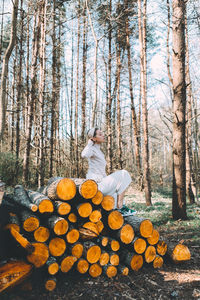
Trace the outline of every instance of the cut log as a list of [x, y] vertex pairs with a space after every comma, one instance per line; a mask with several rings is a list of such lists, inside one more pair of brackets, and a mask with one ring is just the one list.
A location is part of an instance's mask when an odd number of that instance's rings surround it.
[[83, 198], [88, 199], [94, 198], [97, 193], [98, 189], [98, 185], [97, 184], [94, 180], [88, 179], [84, 180], [80, 179], [74, 179], [75, 182], [79, 190], [79, 193]]
[[32, 212], [36, 212], [38, 209], [38, 205], [32, 202], [27, 192], [22, 185], [16, 185], [14, 189], [13, 201], [28, 209], [30, 209]]
[[68, 215], [70, 213], [71, 209], [71, 205], [69, 203], [60, 201], [55, 201], [54, 203], [55, 209], [59, 215], [64, 216], [64, 215]]
[[39, 268], [44, 265], [47, 261], [49, 257], [49, 253], [48, 248], [44, 243], [33, 243], [32, 245], [34, 246], [34, 250], [31, 255], [27, 255], [27, 260], [31, 263], [37, 268]]
[[54, 275], [58, 273], [59, 269], [59, 265], [55, 257], [49, 257], [46, 263], [48, 273], [51, 275]]
[[155, 268], [161, 268], [163, 266], [163, 262], [164, 262], [162, 257], [158, 255], [156, 255], [155, 259], [153, 261], [153, 268], [157, 269]]
[[106, 211], [112, 211], [110, 210], [114, 209], [115, 205], [115, 201], [113, 197], [109, 195], [105, 196], [104, 196], [102, 201], [101, 204], [102, 208]]
[[89, 273], [91, 277], [95, 278], [99, 277], [102, 273], [102, 268], [99, 264], [95, 263], [91, 265], [89, 269]]
[[113, 239], [109, 239], [109, 241], [110, 247], [112, 251], [118, 251], [120, 248], [120, 244], [117, 240]]
[[111, 252], [109, 253], [110, 259], [110, 264], [116, 266], [120, 265], [119, 264], [119, 255], [113, 252]]
[[103, 193], [102, 192], [98, 190], [96, 194], [91, 200], [94, 205], [100, 205], [103, 199]]
[[94, 223], [97, 223], [102, 217], [101, 211], [99, 210], [93, 210], [89, 216], [89, 220]]
[[35, 241], [40, 242], [45, 242], [49, 239], [50, 233], [49, 229], [43, 226], [39, 226], [34, 232], [34, 237]]
[[22, 210], [21, 213], [21, 220], [23, 225], [23, 229], [28, 232], [32, 232], [38, 228], [40, 224], [38, 217], [30, 212], [26, 210]]
[[188, 261], [191, 259], [191, 256], [189, 248], [185, 245], [181, 244], [177, 244], [175, 247], [169, 246], [168, 247], [167, 253], [173, 261], [175, 263], [179, 263], [183, 262]]
[[123, 249], [122, 255], [122, 259], [125, 265], [128, 265], [126, 266], [131, 267], [132, 270], [137, 271], [142, 268], [143, 264], [143, 259], [142, 255], [127, 251], [126, 249]]
[[77, 208], [77, 209], [79, 216], [82, 216], [80, 217], [85, 218], [89, 217], [89, 216], [92, 212], [92, 205], [88, 202], [84, 202], [86, 203], [79, 204]]
[[70, 200], [74, 198], [76, 194], [76, 186], [73, 180], [68, 178], [56, 177], [58, 178], [51, 178], [48, 182], [47, 193], [48, 197], [52, 200], [56, 200], [60, 199], [61, 200], [66, 201]]
[[120, 229], [123, 225], [124, 223], [124, 219], [122, 215], [119, 211], [115, 210], [113, 210], [110, 214], [109, 212], [108, 219], [108, 225], [112, 230], [116, 230]]
[[116, 276], [117, 274], [117, 268], [115, 266], [111, 265], [107, 264], [109, 265], [103, 266], [103, 271], [106, 276], [110, 278], [112, 278]]
[[4, 264], [0, 266], [0, 292], [1, 292], [16, 285], [20, 283], [28, 277], [31, 273], [33, 266], [30, 264], [20, 260], [21, 261], [11, 261]]
[[151, 237], [147, 238], [148, 243], [151, 245], [156, 245], [158, 243], [159, 239], [160, 235], [159, 237], [159, 232], [157, 230], [153, 229], [153, 232]]
[[45, 288], [47, 291], [51, 291], [55, 290], [57, 282], [57, 281], [56, 277], [51, 277], [47, 279], [45, 279]]
[[124, 276], [128, 276], [129, 272], [129, 268], [128, 267], [121, 264], [117, 266], [118, 272], [120, 274]]
[[83, 243], [84, 248], [83, 253], [84, 257], [86, 257], [87, 261], [92, 264], [97, 263], [101, 255], [101, 248], [97, 245], [90, 241], [87, 241]]
[[146, 262], [149, 263], [153, 262], [154, 258], [155, 260], [156, 254], [156, 248], [154, 246], [150, 245], [150, 247], [149, 245], [145, 251], [144, 255], [145, 259]]
[[80, 238], [83, 240], [89, 240], [97, 237], [98, 235], [96, 233], [89, 229], [85, 228], [81, 227], [83, 228], [79, 228]]
[[126, 222], [131, 225], [136, 235], [141, 235], [143, 237], [147, 238], [152, 236], [153, 230], [153, 226], [152, 222], [148, 219], [145, 219], [134, 215], [135, 216], [130, 216], [124, 217]]
[[145, 252], [147, 245], [146, 241], [142, 238], [140, 238], [136, 237], [133, 242], [132, 244], [134, 249], [137, 254], [141, 254]]
[[99, 242], [101, 246], [102, 245], [104, 247], [106, 247], [107, 246], [109, 242], [109, 238], [104, 236], [100, 236], [98, 239], [98, 244]]
[[61, 238], [56, 237], [56, 238], [51, 239], [49, 243], [49, 250], [52, 256], [57, 256], [55, 257], [63, 255], [63, 253], [64, 253], [66, 249], [66, 245], [65, 241]]
[[102, 252], [99, 260], [99, 264], [102, 266], [107, 265], [109, 263], [110, 257], [108, 253], [109, 252], [103, 251]]
[[104, 225], [102, 221], [100, 220], [96, 223], [97, 229], [98, 227], [98, 232], [101, 233], [102, 233], [103, 229], [104, 229]]
[[96, 224], [91, 222], [87, 222], [85, 223], [84, 223], [82, 227], [91, 230], [89, 231], [93, 231], [98, 237], [99, 233], [98, 228]]
[[5, 225], [5, 229], [8, 229], [13, 228], [17, 231], [20, 232], [20, 223], [19, 219], [17, 215], [12, 213], [9, 213], [9, 216], [7, 222], [8, 222], [6, 226]]
[[74, 264], [77, 260], [77, 257], [73, 256], [66, 256], [62, 261], [60, 267], [61, 265], [61, 270], [64, 274], [65, 273], [69, 272], [72, 268]]
[[26, 250], [28, 254], [31, 254], [34, 250], [34, 246], [24, 237], [16, 230], [12, 227], [10, 228], [10, 232], [12, 236], [22, 248]]
[[74, 228], [73, 228], [69, 230], [66, 236], [66, 239], [68, 243], [73, 244], [77, 242], [80, 236], [79, 230]]
[[68, 220], [72, 223], [76, 223], [77, 221], [77, 217], [74, 213], [70, 213], [68, 216]]
[[165, 241], [161, 241], [161, 240], [157, 243], [156, 248], [156, 250], [159, 255], [164, 256], [166, 254], [167, 250], [167, 243]]
[[61, 217], [54, 215], [48, 218], [48, 227], [52, 229], [56, 235], [62, 235], [66, 234], [66, 233], [68, 230], [69, 226], [67, 220], [66, 220], [62, 217]]
[[84, 274], [88, 271], [89, 267], [89, 263], [87, 262], [88, 261], [82, 258], [80, 258], [77, 263], [77, 269], [79, 273]]
[[41, 214], [46, 213], [52, 213], [54, 211], [54, 207], [52, 202], [48, 197], [43, 194], [33, 191], [29, 190], [27, 191], [29, 198], [32, 200], [30, 201], [36, 205], [37, 205], [38, 209]]
[[117, 237], [121, 240], [121, 242], [125, 244], [129, 244], [133, 241], [135, 234], [133, 229], [131, 225], [130, 224], [126, 224], [121, 227], [118, 232], [116, 232]]
[[71, 247], [71, 254], [79, 259], [81, 257], [83, 253], [83, 245], [80, 243], [78, 242], [72, 246]]

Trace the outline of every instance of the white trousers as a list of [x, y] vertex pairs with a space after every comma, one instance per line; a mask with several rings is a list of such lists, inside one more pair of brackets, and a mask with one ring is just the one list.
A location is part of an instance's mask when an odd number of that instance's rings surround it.
[[119, 170], [105, 177], [99, 182], [98, 181], [98, 186], [99, 190], [103, 193], [104, 197], [106, 195], [110, 195], [114, 197], [115, 201], [115, 209], [117, 206], [117, 195], [119, 195], [124, 192], [131, 182], [132, 180], [130, 174], [125, 170]]

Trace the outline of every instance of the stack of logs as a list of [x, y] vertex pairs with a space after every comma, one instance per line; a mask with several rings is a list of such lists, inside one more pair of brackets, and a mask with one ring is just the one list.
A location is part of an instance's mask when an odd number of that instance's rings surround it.
[[[60, 273], [67, 273], [73, 269], [82, 274], [88, 273], [94, 278], [104, 274], [110, 278], [119, 274], [128, 275], [129, 270], [139, 271], [145, 263], [159, 269], [163, 264], [163, 259], [169, 249], [165, 241], [160, 240], [159, 232], [154, 228], [150, 220], [135, 216], [123, 217], [121, 213], [114, 208], [115, 204], [113, 196], [104, 196], [98, 189], [97, 183], [92, 180], [61, 178], [51, 178], [46, 186], [37, 191], [26, 190], [20, 185], [16, 186], [13, 194], [4, 195], [2, 205], [9, 214], [3, 227], [5, 232], [10, 234], [10, 240], [17, 242], [17, 246], [11, 246], [5, 251], [17, 254], [17, 250], [23, 250], [23, 256], [27, 261], [14, 261], [9, 263], [10, 270], [17, 269], [22, 279], [26, 277], [31, 271], [32, 267], [45, 269], [46, 275], [44, 284], [47, 290], [54, 290], [57, 279], [56, 275]], [[177, 250], [173, 249], [173, 261], [187, 260], [191, 257], [188, 248], [182, 245], [177, 245]], [[9, 284], [9, 280], [6, 281], [1, 268], [0, 273], [0, 291], [5, 289]]]

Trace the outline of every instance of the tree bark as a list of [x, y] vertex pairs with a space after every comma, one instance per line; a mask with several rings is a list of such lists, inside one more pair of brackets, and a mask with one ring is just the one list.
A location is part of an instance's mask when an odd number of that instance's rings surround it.
[[172, 211], [173, 219], [187, 219], [186, 208], [186, 182], [185, 159], [185, 124], [186, 102], [185, 68], [185, 2], [178, 0], [173, 0], [172, 4], [173, 14], [173, 188]]
[[194, 194], [192, 188], [192, 183], [194, 183], [194, 182], [192, 171], [192, 148], [191, 144], [192, 130], [192, 85], [190, 76], [189, 59], [188, 37], [187, 17], [186, 15], [185, 20], [185, 33], [186, 53], [186, 80], [187, 86], [186, 91], [187, 95], [186, 114], [187, 123], [186, 130], [186, 193], [189, 200], [191, 204], [195, 202], [195, 199]]
[[144, 146], [143, 151], [144, 179], [144, 183], [145, 197], [147, 206], [151, 206], [151, 185], [150, 179], [149, 156], [149, 147], [148, 124], [148, 120], [147, 97], [147, 72], [146, 59], [147, 61], [146, 54], [146, 0], [144, 0], [143, 5], [143, 13], [141, 10], [141, 0], [138, 0], [138, 20], [139, 32], [140, 52], [140, 56], [141, 78], [142, 108], [143, 124], [143, 128]]
[[[132, 72], [131, 53], [130, 45], [129, 32], [129, 22], [128, 15], [126, 15], [126, 43], [128, 59], [128, 64], [129, 80], [129, 84], [131, 103], [132, 121], [134, 132], [135, 153], [136, 162], [137, 170], [138, 170], [139, 182], [140, 187], [142, 183], [141, 161], [140, 154], [140, 142], [138, 128], [137, 117], [135, 109], [133, 91]], [[126, 14], [128, 13], [128, 0], [124, 0], [125, 4]]]
[[26, 184], [28, 183], [29, 175], [30, 149], [31, 151], [31, 138], [33, 121], [34, 111], [34, 104], [36, 100], [36, 92], [37, 70], [37, 62], [39, 45], [40, 27], [40, 19], [38, 15], [38, 8], [35, 12], [34, 19], [33, 32], [32, 49], [32, 53], [31, 74], [31, 81], [30, 98], [28, 98], [28, 108], [27, 123], [27, 127], [25, 135], [26, 135], [26, 142], [24, 155], [23, 166], [23, 179]]
[[11, 30], [10, 41], [7, 49], [4, 56], [2, 70], [1, 78], [0, 97], [0, 142], [3, 138], [4, 130], [5, 126], [6, 106], [6, 85], [8, 73], [8, 65], [10, 56], [15, 45], [16, 37], [17, 25], [18, 5], [18, 0], [15, 0], [13, 4], [12, 21], [11, 26]]

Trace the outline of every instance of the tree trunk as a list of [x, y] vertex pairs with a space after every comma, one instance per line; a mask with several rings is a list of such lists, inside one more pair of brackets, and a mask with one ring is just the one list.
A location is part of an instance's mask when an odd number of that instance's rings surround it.
[[26, 138], [26, 142], [24, 155], [23, 166], [23, 177], [24, 181], [27, 185], [28, 182], [29, 176], [29, 163], [30, 159], [31, 141], [32, 128], [34, 112], [34, 104], [36, 100], [36, 92], [37, 70], [37, 62], [39, 45], [40, 25], [40, 19], [38, 15], [38, 11], [35, 11], [34, 20], [33, 30], [32, 51], [31, 75], [31, 81], [30, 98], [28, 98], [28, 108], [27, 123], [26, 134], [25, 132]]
[[172, 211], [173, 219], [187, 219], [186, 208], [186, 182], [185, 159], [185, 124], [186, 102], [185, 70], [185, 3], [181, 1], [177, 0], [173, 0], [172, 4], [173, 12], [173, 95], [173, 155], [173, 190]]
[[143, 7], [143, 14], [141, 11], [141, 0], [138, 0], [138, 19], [139, 33], [140, 51], [140, 55], [141, 77], [141, 84], [142, 102], [142, 106], [143, 126], [144, 146], [143, 150], [144, 180], [144, 185], [146, 202], [147, 206], [151, 206], [151, 185], [150, 180], [149, 157], [149, 146], [148, 125], [148, 121], [147, 98], [147, 81], [146, 50], [146, 0], [144, 0]]
[[17, 86], [16, 105], [17, 114], [16, 123], [16, 152], [15, 150], [16, 156], [16, 176], [18, 177], [19, 166], [19, 162], [20, 142], [20, 119], [21, 115], [22, 99], [22, 69], [23, 49], [23, 37], [24, 25], [24, 21], [23, 0], [21, 0], [20, 9], [21, 10], [20, 17], [21, 26], [20, 27], [20, 39], [19, 44], [20, 42], [19, 49], [19, 57], [17, 75]]
[[[128, 59], [128, 63], [129, 81], [129, 86], [131, 102], [132, 121], [134, 132], [135, 153], [136, 163], [139, 179], [139, 184], [141, 187], [142, 179], [141, 165], [140, 150], [140, 143], [138, 129], [137, 117], [135, 109], [133, 91], [132, 72], [131, 53], [129, 35], [129, 20], [127, 15], [126, 17], [126, 43]], [[129, 1], [125, 0], [125, 5], [126, 13], [128, 13], [128, 2]]]
[[50, 145], [50, 162], [49, 177], [52, 177], [53, 175], [54, 160], [55, 136], [55, 116], [56, 96], [57, 87], [56, 68], [56, 34], [55, 30], [56, 24], [55, 25], [56, 15], [56, 0], [54, 0], [53, 3], [53, 20], [52, 39], [52, 44], [53, 42], [52, 48], [53, 46], [52, 52], [53, 50], [52, 57], [52, 90], [51, 109], [51, 126]]
[[78, 34], [77, 39], [77, 59], [76, 76], [76, 94], [75, 111], [75, 125], [74, 123], [75, 131], [75, 149], [76, 167], [76, 176], [79, 177], [79, 159], [78, 142], [78, 104], [79, 96], [78, 98], [79, 92], [79, 56], [80, 38], [80, 0], [78, 2], [78, 26], [77, 30]]
[[108, 38], [109, 55], [108, 60], [108, 94], [106, 112], [106, 117], [107, 137], [107, 165], [108, 173], [111, 173], [112, 169], [112, 155], [113, 157], [112, 148], [112, 141], [111, 122], [111, 110], [112, 104], [111, 85], [111, 77], [112, 67], [111, 63], [112, 59], [112, 27], [111, 23], [112, 5], [112, 0], [110, 0], [109, 7], [110, 19], [109, 21]]
[[44, 151], [44, 104], [45, 98], [44, 100], [45, 86], [45, 53], [46, 33], [46, 6], [47, 4], [45, 0], [41, 5], [40, 9], [41, 11], [41, 36], [40, 41], [39, 62], [40, 67], [39, 88], [39, 109], [40, 113], [39, 126], [39, 162], [39, 172], [38, 183], [38, 187], [40, 187], [44, 185], [45, 162]]
[[81, 101], [82, 116], [81, 120], [82, 124], [81, 137], [82, 145], [86, 144], [85, 143], [85, 138], [86, 120], [86, 71], [87, 53], [87, 23], [86, 8], [86, 4], [84, 4], [83, 11], [83, 44], [82, 63], [82, 103]]
[[6, 85], [8, 74], [8, 67], [9, 59], [10, 57], [15, 44], [16, 36], [17, 24], [18, 4], [18, 0], [15, 0], [13, 4], [12, 21], [11, 26], [11, 30], [10, 41], [8, 47], [4, 56], [2, 70], [1, 78], [0, 97], [0, 142], [3, 138], [4, 130], [5, 126], [6, 106]]
[[187, 86], [186, 91], [187, 95], [186, 114], [187, 123], [186, 130], [186, 178], [186, 193], [189, 200], [191, 204], [195, 202], [195, 199], [194, 194], [192, 188], [192, 182], [194, 182], [192, 175], [192, 171], [191, 169], [193, 164], [192, 163], [192, 148], [191, 144], [192, 130], [192, 85], [190, 75], [189, 62], [189, 58], [188, 37], [187, 17], [187, 15], [185, 18], [185, 31], [186, 37], [185, 35], [186, 51], [186, 80]]

